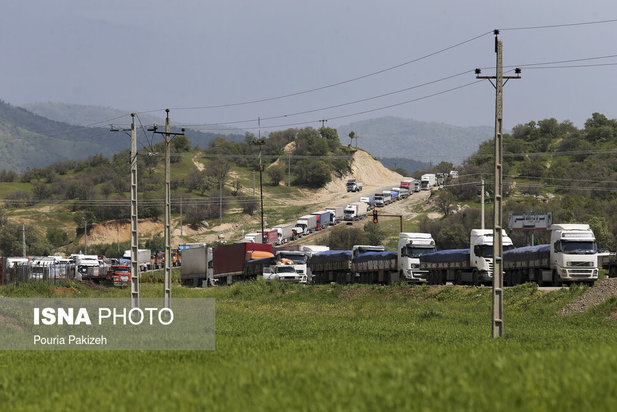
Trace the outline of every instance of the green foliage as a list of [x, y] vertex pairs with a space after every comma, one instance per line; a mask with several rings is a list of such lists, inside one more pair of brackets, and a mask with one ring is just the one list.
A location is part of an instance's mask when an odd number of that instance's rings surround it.
[[47, 230], [46, 237], [47, 241], [55, 248], [60, 246], [65, 245], [69, 242], [69, 237], [67, 233], [63, 230], [55, 227], [52, 227]]
[[[2, 256], [22, 256], [23, 250], [23, 228], [22, 224], [18, 224], [6, 221], [0, 226], [0, 252]], [[53, 245], [37, 230], [33, 226], [26, 225], [25, 229], [26, 252], [28, 256], [43, 256], [52, 254]]]
[[165, 239], [163, 235], [156, 235], [151, 239], [146, 240], [145, 244], [145, 248], [150, 250], [154, 252], [158, 251], [162, 251], [165, 250]]
[[[504, 135], [504, 217], [513, 212], [552, 212], [554, 223], [591, 223], [602, 247], [614, 250], [617, 245], [617, 225], [612, 217], [614, 209], [617, 205], [617, 167], [611, 154], [617, 147], [617, 120], [607, 119], [603, 114], [595, 113], [586, 121], [584, 129], [580, 130], [567, 121], [560, 123], [553, 119], [547, 119], [515, 126], [510, 134]], [[480, 145], [478, 152], [458, 168], [460, 178], [448, 184], [447, 190], [456, 196], [458, 201], [478, 201], [478, 176], [483, 176], [487, 180], [486, 189], [489, 193], [493, 191], [492, 176], [493, 172], [492, 141]], [[538, 234], [542, 241], [547, 241], [542, 234]]]
[[378, 224], [374, 224], [372, 221], [365, 224], [362, 229], [355, 227], [349, 227], [340, 225], [332, 229], [328, 238], [327, 243], [330, 249], [343, 250], [348, 250], [352, 249], [354, 245], [364, 244], [365, 245], [382, 245], [387, 235]]
[[366, 238], [366, 244], [373, 245], [382, 245], [386, 237], [386, 233], [382, 230], [379, 224], [376, 224], [371, 221], [366, 223], [363, 228]]
[[266, 170], [266, 172], [269, 178], [271, 186], [278, 186], [281, 180], [283, 180], [285, 176], [285, 171], [283, 167], [279, 165], [273, 165]]
[[327, 183], [331, 181], [331, 171], [326, 161], [325, 160], [313, 159], [309, 158], [297, 163], [294, 169], [294, 174], [296, 178], [293, 185], [300, 185], [311, 188], [318, 188], [323, 186]]
[[242, 208], [243, 212], [252, 216], [254, 213], [259, 207], [259, 203], [258, 198], [251, 196], [241, 196], [237, 198], [240, 205]]
[[330, 249], [337, 250], [351, 250], [354, 245], [365, 244], [368, 242], [366, 234], [362, 229], [355, 227], [350, 228], [345, 226], [340, 225], [331, 229], [327, 243]]

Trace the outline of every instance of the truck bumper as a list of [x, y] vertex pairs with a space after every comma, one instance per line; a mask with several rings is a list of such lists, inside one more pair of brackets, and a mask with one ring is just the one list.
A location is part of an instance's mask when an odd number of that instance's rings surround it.
[[422, 283], [427, 282], [428, 276], [428, 271], [421, 270], [408, 269], [403, 272], [403, 280], [410, 283]]
[[571, 269], [561, 268], [558, 269], [558, 273], [562, 280], [567, 281], [594, 281], [598, 279], [598, 269], [596, 268], [583, 269], [581, 268]]

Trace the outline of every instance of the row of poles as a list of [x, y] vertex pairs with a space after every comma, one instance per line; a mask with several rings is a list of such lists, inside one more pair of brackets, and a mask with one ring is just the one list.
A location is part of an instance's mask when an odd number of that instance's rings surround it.
[[[492, 338], [503, 337], [504, 328], [503, 299], [503, 244], [502, 209], [503, 149], [503, 87], [509, 79], [520, 79], [520, 69], [515, 69], [515, 76], [503, 76], [503, 42], [498, 37], [499, 31], [495, 29], [496, 76], [480, 76], [481, 70], [476, 68], [476, 78], [489, 80], [496, 90], [495, 109], [494, 162], [494, 187], [493, 245], [494, 251], [492, 302]], [[136, 114], [132, 113], [131, 134], [131, 308], [139, 308], [139, 270], [137, 258], [138, 250], [137, 203], [137, 138], [135, 118]], [[165, 142], [165, 227], [164, 231], [165, 251], [164, 278], [164, 307], [171, 308], [171, 275], [170, 258], [171, 254], [170, 241], [171, 237], [170, 228], [171, 223], [170, 208], [170, 142], [172, 137], [184, 134], [184, 129], [179, 133], [172, 133], [170, 129], [169, 109], [166, 109], [165, 131], [158, 131], [156, 126], [149, 130], [164, 136]], [[256, 142], [259, 146], [259, 153], [260, 187], [262, 184], [262, 175], [261, 150], [265, 141], [260, 136]], [[263, 214], [263, 196], [261, 209], [262, 217], [262, 236], [264, 231]]]

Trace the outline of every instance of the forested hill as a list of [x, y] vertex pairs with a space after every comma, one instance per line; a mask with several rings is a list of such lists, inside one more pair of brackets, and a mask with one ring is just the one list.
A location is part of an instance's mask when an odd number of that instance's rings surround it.
[[[586, 223], [591, 225], [602, 248], [614, 251], [617, 246], [617, 220], [613, 219], [617, 207], [617, 163], [615, 159], [617, 152], [617, 121], [595, 112], [581, 130], [568, 121], [560, 122], [553, 118], [514, 126], [511, 134], [505, 134], [503, 139], [504, 161], [504, 224], [507, 225], [508, 213], [539, 212], [552, 212], [554, 223]], [[444, 243], [458, 245], [462, 239], [466, 239], [471, 228], [479, 223], [479, 180], [485, 178], [486, 189], [492, 197], [493, 167], [493, 142], [484, 142], [479, 149], [459, 170], [460, 179], [451, 182], [439, 196], [445, 210], [463, 202], [471, 202], [472, 208], [463, 213], [453, 214], [437, 224], [423, 227], [439, 233]], [[521, 245], [522, 239], [514, 239], [516, 244]], [[487, 212], [487, 225], [492, 217]], [[549, 240], [540, 238], [541, 243]]]
[[[110, 133], [108, 125], [101, 127], [86, 127], [73, 125], [49, 119], [31, 112], [23, 108], [16, 107], [0, 100], [0, 160], [3, 169], [20, 172], [30, 168], [46, 166], [61, 160], [83, 160], [92, 155], [101, 154], [109, 157], [115, 153], [130, 147], [130, 138], [124, 133]], [[210, 142], [216, 138], [218, 134], [193, 131], [186, 131], [194, 145], [206, 148]], [[154, 141], [160, 140], [159, 136], [146, 136], [140, 133], [138, 144], [142, 147]], [[227, 137], [232, 140], [242, 140], [245, 136], [237, 135]]]
[[109, 154], [131, 146], [127, 136], [119, 133], [110, 133], [108, 129], [98, 128], [87, 128], [54, 121], [25, 110], [0, 101], [0, 161], [5, 169], [17, 171], [22, 171], [29, 167], [38, 167], [50, 164], [60, 160], [73, 159], [83, 159], [90, 155], [102, 153]]

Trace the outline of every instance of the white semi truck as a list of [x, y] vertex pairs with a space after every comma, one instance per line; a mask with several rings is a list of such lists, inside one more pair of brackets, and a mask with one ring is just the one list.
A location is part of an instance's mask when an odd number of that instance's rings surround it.
[[505, 272], [504, 281], [505, 285], [513, 285], [535, 280], [541, 287], [548, 284], [560, 286], [564, 283], [584, 282], [593, 285], [598, 278], [598, 263], [597, 248], [595, 236], [589, 225], [585, 224], [554, 224], [550, 226], [551, 238], [550, 244], [522, 247], [504, 252], [504, 268]]
[[421, 190], [431, 190], [432, 187], [436, 186], [437, 182], [435, 174], [425, 174], [421, 176], [420, 185]]
[[398, 249], [397, 248], [400, 279], [412, 283], [426, 282], [428, 271], [420, 269], [420, 256], [436, 251], [434, 239], [430, 233], [416, 233], [404, 232], [399, 234]]
[[366, 203], [362, 202], [355, 202], [347, 205], [344, 210], [344, 220], [347, 221], [361, 220], [366, 216], [368, 207]]
[[[137, 249], [137, 260], [140, 270], [140, 271], [144, 271], [152, 269], [151, 260], [151, 249]], [[128, 259], [130, 262], [131, 256], [131, 249], [125, 250], [123, 255], [123, 259]]]
[[299, 237], [312, 233], [316, 230], [317, 224], [317, 215], [306, 215], [299, 218], [296, 223], [294, 229]]
[[[493, 276], [493, 229], [472, 229], [470, 236], [470, 247], [466, 249], [443, 250], [420, 256], [420, 269], [428, 271], [427, 279], [429, 284], [443, 284], [450, 282], [457, 284], [467, 283], [476, 285], [491, 283]], [[504, 231], [502, 235], [502, 241], [504, 252], [514, 248], [512, 241]]]
[[347, 193], [348, 192], [353, 192], [362, 191], [363, 187], [363, 183], [358, 181], [355, 179], [349, 179], [346, 184]]
[[307, 264], [309, 256], [309, 252], [299, 251], [279, 250], [275, 252], [275, 258], [278, 263], [284, 264], [291, 265], [294, 269], [297, 274], [301, 277], [301, 283], [307, 283], [308, 277], [308, 269]]
[[289, 242], [290, 241], [295, 239], [293, 228], [295, 227], [293, 224], [283, 225], [272, 228], [277, 231], [277, 239], [276, 244], [281, 245]]
[[335, 225], [339, 223], [343, 220], [344, 216], [344, 207], [326, 207], [325, 210], [331, 213], [330, 225]]

